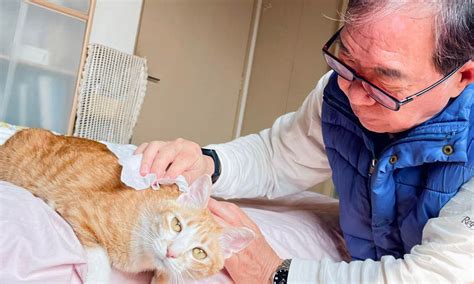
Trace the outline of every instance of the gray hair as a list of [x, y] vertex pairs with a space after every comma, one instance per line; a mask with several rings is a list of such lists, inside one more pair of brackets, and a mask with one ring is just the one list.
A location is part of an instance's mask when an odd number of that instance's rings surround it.
[[433, 55], [433, 59], [435, 67], [440, 73], [446, 74], [454, 69], [470, 60], [474, 59], [474, 13], [473, 0], [434, 0], [412, 1], [390, 0], [349, 0], [347, 10], [344, 16], [344, 21], [352, 25], [362, 24], [372, 20], [376, 20], [379, 17], [383, 17], [410, 4], [417, 2], [418, 7], [422, 6], [434, 12], [435, 18], [435, 51]]

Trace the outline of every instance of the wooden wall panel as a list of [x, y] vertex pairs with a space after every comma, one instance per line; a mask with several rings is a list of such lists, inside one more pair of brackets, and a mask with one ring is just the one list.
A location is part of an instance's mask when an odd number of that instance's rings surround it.
[[167, 140], [182, 137], [198, 142], [202, 145], [232, 140], [235, 118], [238, 107], [243, 72], [246, 58], [254, 0], [145, 0], [144, 3], [136, 53], [148, 59], [149, 75], [162, 79], [158, 84], [150, 83], [138, 123], [134, 131], [133, 144], [151, 140]]
[[[297, 110], [309, 93], [315, 86], [320, 77], [329, 70], [322, 56], [321, 49], [323, 45], [338, 28], [339, 22], [326, 18], [338, 19], [341, 8], [345, 4], [340, 0], [264, 0], [257, 41], [254, 61], [242, 129], [242, 135], [254, 133], [271, 126], [275, 119], [285, 113]], [[330, 196], [334, 195], [332, 182], [329, 180], [315, 187], [311, 190]]]
[[264, 6], [259, 29], [256, 50], [242, 130], [243, 135], [256, 132], [260, 130], [271, 126], [274, 120], [280, 115], [297, 109], [322, 75], [329, 70], [322, 56], [321, 47], [337, 29], [338, 22], [328, 19], [324, 15], [337, 19], [341, 1], [325, 0], [264, 0]]

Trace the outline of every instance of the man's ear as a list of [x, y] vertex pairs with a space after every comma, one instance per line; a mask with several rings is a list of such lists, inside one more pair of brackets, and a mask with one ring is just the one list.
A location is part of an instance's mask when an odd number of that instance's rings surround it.
[[465, 63], [463, 67], [461, 67], [459, 71], [461, 75], [461, 78], [458, 83], [458, 87], [461, 91], [465, 89], [469, 84], [474, 83], [474, 60], [470, 60], [466, 63]]

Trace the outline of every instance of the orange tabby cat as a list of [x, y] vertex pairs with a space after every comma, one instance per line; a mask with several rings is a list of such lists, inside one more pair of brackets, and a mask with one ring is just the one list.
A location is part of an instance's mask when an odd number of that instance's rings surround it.
[[190, 186], [189, 192], [180, 194], [177, 185], [162, 186], [158, 191], [148, 190], [137, 191], [123, 184], [120, 180], [121, 168], [115, 155], [103, 144], [85, 139], [55, 135], [48, 131], [37, 129], [28, 129], [15, 133], [0, 149], [0, 180], [4, 180], [25, 188], [48, 203], [71, 225], [80, 241], [87, 251], [88, 263], [87, 283], [108, 282], [110, 275], [110, 266], [128, 272], [156, 271], [154, 280], [182, 280], [186, 278], [198, 279], [212, 275], [223, 267], [224, 259], [247, 245], [253, 238], [253, 232], [245, 228], [230, 228], [224, 229], [218, 225], [206, 207], [210, 191], [211, 184], [209, 176], [203, 176]]

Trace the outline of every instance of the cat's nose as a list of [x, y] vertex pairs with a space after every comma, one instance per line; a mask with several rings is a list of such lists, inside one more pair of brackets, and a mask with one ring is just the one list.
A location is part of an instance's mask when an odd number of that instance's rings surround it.
[[170, 250], [170, 248], [167, 248], [166, 257], [171, 258], [176, 258], [176, 253]]

